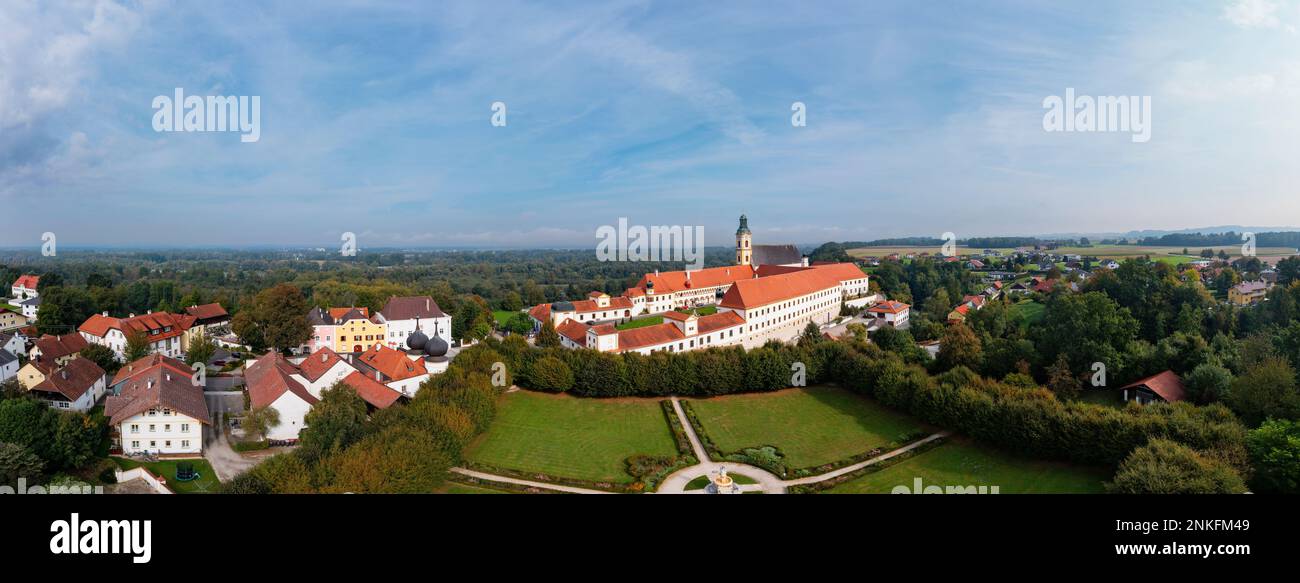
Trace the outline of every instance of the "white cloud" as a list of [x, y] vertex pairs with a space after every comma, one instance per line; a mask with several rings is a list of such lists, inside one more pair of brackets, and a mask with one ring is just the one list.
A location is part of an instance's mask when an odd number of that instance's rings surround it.
[[1282, 28], [1293, 34], [1296, 30], [1294, 25], [1284, 23], [1278, 14], [1281, 8], [1280, 4], [1271, 0], [1236, 0], [1224, 8], [1223, 18], [1241, 28], [1248, 29], [1277, 29]]

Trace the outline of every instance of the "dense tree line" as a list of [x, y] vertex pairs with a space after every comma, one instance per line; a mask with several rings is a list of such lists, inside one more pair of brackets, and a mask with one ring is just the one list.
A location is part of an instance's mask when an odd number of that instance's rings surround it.
[[102, 415], [56, 410], [19, 389], [16, 380], [11, 379], [0, 388], [0, 484], [13, 486], [17, 478], [26, 478], [28, 485], [42, 484], [50, 477], [81, 469], [96, 459], [107, 454], [108, 442], [107, 421]]

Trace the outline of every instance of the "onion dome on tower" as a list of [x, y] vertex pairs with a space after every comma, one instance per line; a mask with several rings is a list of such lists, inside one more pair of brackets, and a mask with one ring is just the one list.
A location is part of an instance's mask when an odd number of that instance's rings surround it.
[[406, 343], [409, 349], [414, 350], [419, 350], [423, 349], [429, 338], [418, 328], [407, 338]]
[[430, 357], [440, 357], [445, 356], [449, 348], [448, 343], [439, 336], [435, 335], [434, 337], [428, 339], [424, 346], [425, 354]]

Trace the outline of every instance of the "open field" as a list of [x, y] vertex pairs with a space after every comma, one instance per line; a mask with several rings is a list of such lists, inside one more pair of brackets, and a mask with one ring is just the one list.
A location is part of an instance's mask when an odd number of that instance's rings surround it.
[[[111, 459], [122, 469], [127, 470], [141, 466], [164, 478], [168, 486], [178, 494], [195, 493], [209, 493], [216, 492], [220, 485], [215, 472], [205, 459], [163, 460], [155, 462], [145, 463], [131, 459], [115, 457]], [[198, 479], [187, 482], [176, 481], [176, 470], [178, 463], [190, 462], [199, 475]]]
[[922, 486], [998, 486], [1000, 493], [1099, 493], [1103, 491], [1102, 483], [1110, 477], [1104, 470], [1023, 458], [961, 439], [955, 439], [875, 473], [869, 473], [830, 489], [827, 493], [890, 493], [897, 485], [914, 489], [916, 479], [920, 477]]
[[503, 396], [500, 400], [498, 414], [490, 429], [467, 448], [465, 459], [502, 468], [545, 473], [552, 476], [622, 483], [634, 481], [625, 471], [624, 459], [634, 454], [672, 456], [676, 454], [676, 446], [658, 402], [654, 399], [594, 399], [518, 391]]
[[703, 427], [718, 447], [727, 452], [765, 445], [775, 446], [784, 454], [786, 463], [793, 468], [814, 466], [850, 457], [885, 445], [905, 435], [926, 429], [920, 422], [846, 390], [835, 387], [811, 387], [783, 390], [778, 392], [735, 395], [690, 401]]

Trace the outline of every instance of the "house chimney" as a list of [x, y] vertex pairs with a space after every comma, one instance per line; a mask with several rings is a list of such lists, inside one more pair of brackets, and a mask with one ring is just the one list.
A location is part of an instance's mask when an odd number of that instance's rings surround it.
[[100, 316], [107, 317], [108, 313], [107, 311], [103, 311]]
[[323, 363], [327, 362], [328, 358], [327, 359], [327, 354], [322, 351], [321, 354], [321, 362]]
[[167, 373], [163, 376], [165, 376], [165, 381], [166, 379], [169, 383], [172, 380], [171, 377], [170, 373]]
[[380, 371], [376, 370], [375, 375], [376, 381], [383, 383], [382, 382], [382, 375]]
[[60, 371], [61, 375], [61, 379], [62, 378], [66, 380], [68, 378], [68, 374], [65, 368]]

